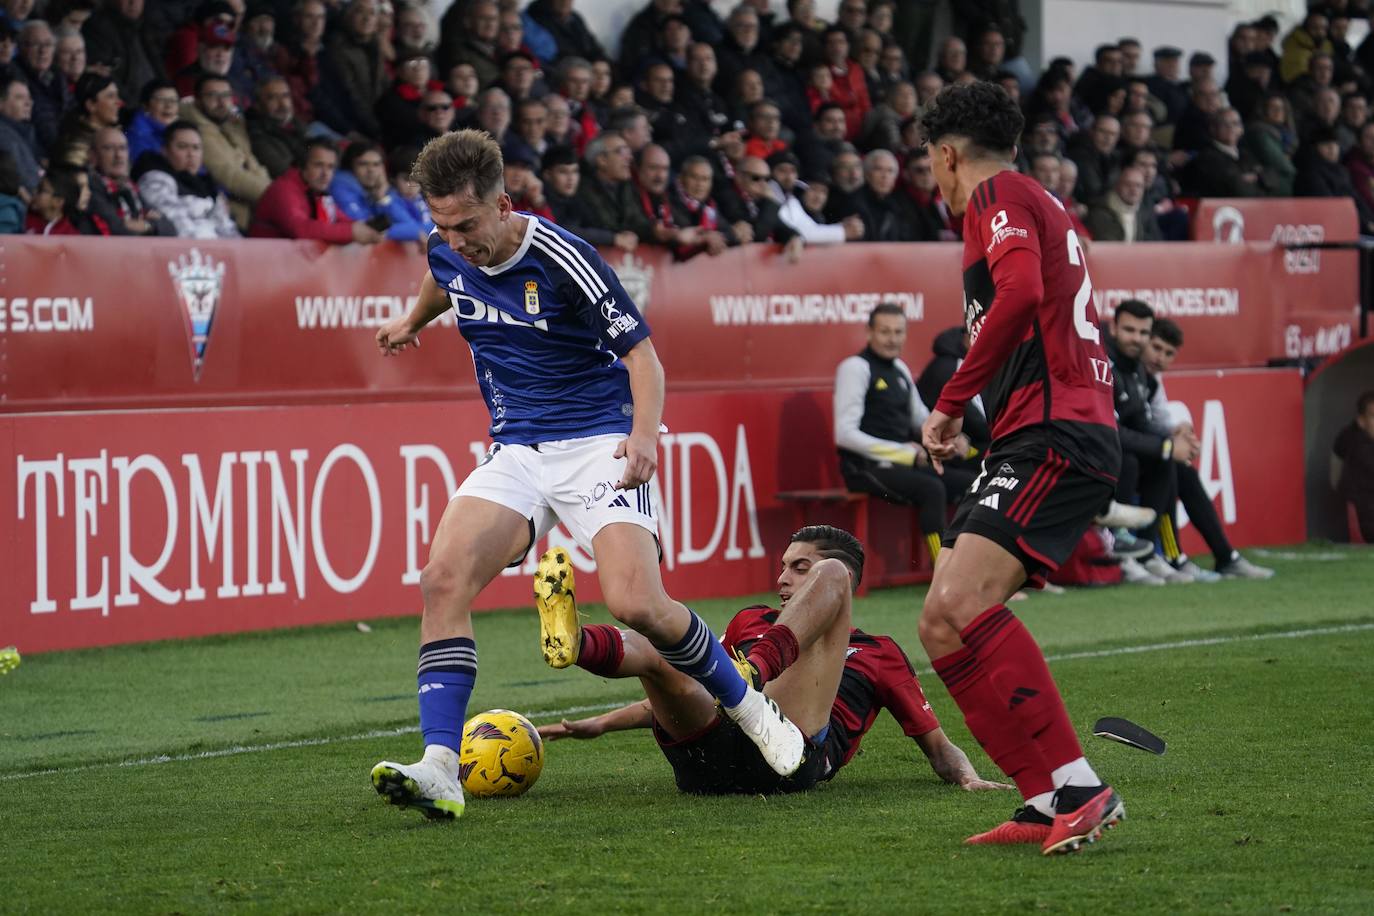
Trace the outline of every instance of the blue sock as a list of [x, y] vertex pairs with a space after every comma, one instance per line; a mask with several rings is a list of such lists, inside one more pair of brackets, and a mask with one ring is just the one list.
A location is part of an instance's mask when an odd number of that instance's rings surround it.
[[476, 678], [477, 660], [474, 640], [466, 636], [429, 642], [421, 646], [417, 673], [420, 726], [426, 745], [438, 744], [460, 751], [462, 729], [467, 706]]
[[700, 617], [689, 610], [691, 620], [687, 631], [682, 640], [675, 645], [659, 649], [660, 653], [673, 667], [695, 679], [727, 707], [737, 706], [746, 694], [747, 685], [732, 662], [729, 654]]

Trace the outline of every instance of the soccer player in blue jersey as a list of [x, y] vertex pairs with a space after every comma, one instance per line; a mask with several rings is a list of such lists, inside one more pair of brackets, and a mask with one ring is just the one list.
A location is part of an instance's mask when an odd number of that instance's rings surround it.
[[[461, 731], [478, 666], [470, 610], [474, 598], [504, 567], [520, 563], [533, 544], [559, 520], [596, 559], [607, 609], [616, 619], [645, 636], [669, 664], [700, 682], [782, 776], [800, 767], [806, 740], [775, 704], [741, 677], [726, 651], [699, 616], [667, 595], [660, 578], [652, 490], [665, 380], [644, 319], [609, 267], [588, 243], [538, 216], [515, 212], [504, 189], [501, 149], [484, 131], [464, 130], [443, 135], [426, 145], [412, 171], [435, 221], [418, 301], [409, 314], [380, 328], [376, 340], [384, 356], [418, 346], [420, 329], [452, 307], [472, 354], [479, 387], [491, 415], [492, 448], [459, 488], [440, 520], [421, 579], [423, 603], [418, 673], [420, 724], [426, 751], [417, 764], [377, 763], [371, 781], [388, 802], [421, 809], [429, 818], [459, 817], [465, 806], [457, 774]], [[576, 653], [579, 635], [575, 626], [541, 632], [546, 661]], [[552, 590], [572, 573], [564, 551], [540, 564], [539, 580]]]

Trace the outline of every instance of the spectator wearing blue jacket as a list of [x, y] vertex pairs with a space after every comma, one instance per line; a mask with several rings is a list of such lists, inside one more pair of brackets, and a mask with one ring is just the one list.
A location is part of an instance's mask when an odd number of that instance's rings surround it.
[[[342, 165], [330, 185], [329, 192], [342, 211], [355, 221], [367, 222], [384, 231], [386, 238], [397, 241], [424, 241], [433, 227], [427, 208], [418, 194], [408, 198], [388, 184], [386, 164], [379, 146], [370, 142], [358, 141], [351, 144], [345, 154]], [[394, 159], [407, 177], [416, 154], [414, 150], [407, 151], [403, 148], [397, 153], [408, 153], [408, 162], [394, 155]]]
[[135, 164], [144, 152], [162, 153], [165, 127], [178, 118], [180, 98], [173, 82], [166, 79], [157, 79], [149, 82], [141, 91], [139, 109], [134, 115], [126, 132], [129, 146], [129, 161]]

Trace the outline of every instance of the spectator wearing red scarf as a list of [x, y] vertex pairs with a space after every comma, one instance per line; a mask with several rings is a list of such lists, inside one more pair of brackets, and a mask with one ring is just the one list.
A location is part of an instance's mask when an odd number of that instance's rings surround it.
[[787, 144], [780, 139], [781, 123], [781, 115], [779, 107], [770, 101], [764, 100], [754, 104], [749, 111], [744, 151], [744, 155], [767, 160], [770, 155], [788, 148]]
[[711, 256], [719, 255], [728, 247], [740, 244], [739, 240], [731, 226], [721, 216], [715, 200], [711, 193], [715, 175], [709, 160], [701, 156], [691, 156], [685, 160], [673, 188], [673, 215], [676, 226], [698, 229], [702, 238], [696, 245], [687, 247], [680, 256], [686, 259], [704, 251]]
[[587, 146], [601, 131], [601, 127], [589, 102], [593, 73], [590, 63], [585, 59], [578, 57], [567, 57], [560, 63], [558, 71], [558, 92], [568, 103], [570, 117], [574, 126], [573, 135], [569, 139], [578, 155], [582, 155]]
[[248, 236], [258, 238], [314, 239], [334, 244], [346, 244], [356, 241], [367, 245], [383, 239], [381, 232], [364, 222], [354, 222], [339, 209], [327, 192], [337, 166], [338, 150], [331, 141], [318, 138], [307, 141], [303, 163], [272, 182], [257, 204]]
[[673, 250], [676, 257], [684, 260], [699, 252], [702, 239], [701, 230], [695, 227], [678, 228], [678, 219], [669, 190], [671, 161], [668, 152], [659, 144], [648, 144], [637, 153], [632, 182], [643, 212], [654, 222], [654, 238]]
[[824, 60], [829, 66], [833, 79], [833, 84], [830, 90], [830, 100], [840, 104], [845, 111], [847, 127], [846, 140], [855, 141], [864, 119], [872, 107], [865, 76], [860, 65], [849, 57], [850, 45], [848, 34], [842, 27], [832, 26], [823, 33]]

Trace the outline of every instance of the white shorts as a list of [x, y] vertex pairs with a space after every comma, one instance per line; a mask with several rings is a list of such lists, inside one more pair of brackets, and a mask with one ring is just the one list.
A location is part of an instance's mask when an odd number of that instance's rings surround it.
[[582, 549], [592, 556], [592, 539], [606, 525], [624, 521], [644, 528], [657, 538], [657, 523], [654, 513], [653, 480], [629, 491], [614, 489], [623, 476], [626, 460], [612, 457], [625, 435], [612, 434], [527, 445], [493, 444], [482, 463], [460, 485], [454, 496], [477, 497], [509, 508], [530, 520], [531, 547], [560, 521]]

